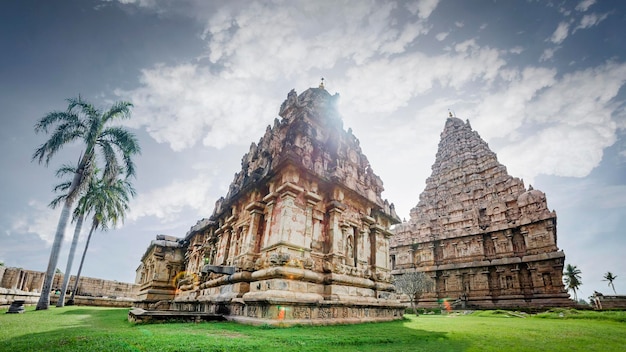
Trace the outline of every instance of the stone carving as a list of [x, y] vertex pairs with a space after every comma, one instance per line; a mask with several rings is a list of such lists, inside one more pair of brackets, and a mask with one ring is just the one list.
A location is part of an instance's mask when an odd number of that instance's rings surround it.
[[285, 253], [274, 253], [270, 255], [269, 259], [270, 265], [275, 266], [281, 266], [287, 264], [290, 260], [290, 255]]
[[468, 123], [451, 116], [446, 122], [430, 176], [415, 208], [411, 209], [410, 220], [394, 227], [390, 253], [395, 276], [410, 270], [424, 271], [436, 280], [436, 293], [424, 296], [425, 304], [435, 306], [440, 298], [462, 298], [467, 305], [482, 307], [561, 306], [571, 304], [561, 280], [550, 278], [561, 278], [565, 254], [558, 249], [556, 242], [556, 213], [547, 209], [546, 194], [529, 186], [528, 191], [521, 180], [508, 175], [506, 167], [499, 163], [496, 156]]

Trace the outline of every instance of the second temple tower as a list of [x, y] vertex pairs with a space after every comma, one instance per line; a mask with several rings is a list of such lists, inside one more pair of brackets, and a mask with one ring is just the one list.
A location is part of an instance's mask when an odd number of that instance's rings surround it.
[[546, 194], [529, 186], [526, 190], [522, 180], [509, 175], [505, 166], [499, 163], [496, 156], [469, 123], [452, 116], [446, 121], [430, 176], [415, 208], [411, 210], [409, 221], [396, 226], [391, 243], [391, 264], [394, 276], [411, 271], [422, 271], [434, 279], [436, 291], [425, 295], [421, 301], [423, 306], [436, 306], [444, 299], [455, 301], [463, 308], [497, 308], [570, 306], [571, 302], [562, 282], [562, 273], [565, 254], [557, 248], [556, 213], [547, 208]]

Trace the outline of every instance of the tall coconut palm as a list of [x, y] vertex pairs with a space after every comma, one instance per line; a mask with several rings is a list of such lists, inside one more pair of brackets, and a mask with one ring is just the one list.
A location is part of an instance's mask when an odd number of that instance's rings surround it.
[[50, 138], [36, 150], [32, 158], [40, 163], [45, 162], [46, 167], [54, 155], [65, 146], [77, 142], [81, 142], [84, 148], [78, 162], [77, 167], [67, 192], [55, 234], [40, 298], [37, 305], [36, 310], [48, 309], [52, 283], [62, 243], [72, 207], [80, 192], [87, 184], [93, 172], [94, 164], [98, 155], [104, 162], [104, 175], [117, 175], [122, 168], [127, 177], [135, 175], [134, 164], [131, 159], [133, 155], [140, 153], [140, 148], [135, 135], [118, 126], [110, 126], [118, 120], [130, 118], [130, 108], [132, 104], [125, 102], [117, 102], [106, 111], [100, 111], [80, 97], [76, 99], [68, 99], [68, 107], [66, 111], [57, 111], [49, 113], [37, 122], [35, 126], [35, 132], [51, 133]]
[[563, 274], [564, 278], [564, 282], [568, 289], [572, 290], [574, 294], [574, 299], [576, 302], [578, 301], [577, 296], [577, 292], [578, 288], [582, 285], [581, 276], [581, 271], [575, 266], [568, 264]]
[[[78, 204], [74, 210], [73, 215], [73, 221], [76, 221], [75, 229], [69, 252], [65, 273], [60, 295], [56, 305], [58, 307], [63, 307], [68, 286], [74, 257], [76, 248], [78, 243], [79, 235], [81, 231], [85, 216], [88, 210], [86, 204], [84, 195], [78, 200]], [[57, 185], [54, 189], [55, 192], [64, 192], [52, 201], [49, 206], [55, 208], [62, 203], [67, 197], [67, 191], [71, 185], [71, 181], [67, 181]], [[65, 165], [63, 165], [56, 173], [58, 177], [65, 175], [73, 175], [76, 171], [76, 167]]]
[[67, 304], [73, 304], [84, 262], [91, 238], [93, 233], [96, 229], [107, 230], [110, 223], [114, 228], [120, 220], [122, 223], [129, 208], [129, 198], [135, 195], [135, 191], [130, 182], [126, 179], [119, 179], [111, 180], [106, 178], [91, 182], [88, 189], [83, 198], [88, 210], [93, 213], [91, 228], [86, 242], [70, 299]]
[[618, 277], [609, 271], [603, 276], [604, 280], [602, 281], [608, 281], [608, 285], [612, 288], [615, 294], [617, 294], [616, 293], [613, 282], [613, 281]]

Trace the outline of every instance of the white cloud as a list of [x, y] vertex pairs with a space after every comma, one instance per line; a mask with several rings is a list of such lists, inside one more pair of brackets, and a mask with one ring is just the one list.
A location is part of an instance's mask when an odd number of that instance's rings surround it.
[[596, 0], [583, 0], [577, 5], [575, 9], [578, 11], [583, 12], [587, 11], [589, 8], [590, 7], [596, 3]]
[[540, 62], [543, 62], [549, 60], [553, 58], [556, 51], [557, 51], [562, 47], [558, 46], [557, 47], [545, 49], [539, 59]]
[[435, 38], [439, 41], [442, 41], [451, 33], [447, 32], [441, 32], [437, 34], [436, 34]]
[[521, 126], [524, 120], [524, 113], [526, 108], [532, 99], [544, 88], [554, 84], [556, 71], [543, 68], [535, 68], [529, 67], [518, 73], [510, 82], [506, 88], [497, 93], [492, 93], [485, 97], [471, 114], [477, 118], [472, 120], [472, 126], [478, 130], [482, 137], [488, 140], [492, 138], [501, 137], [505, 137], [511, 134]]
[[405, 5], [407, 8], [413, 15], [417, 14], [419, 18], [424, 19], [428, 18], [438, 5], [439, 0], [420, 0]]
[[412, 23], [407, 23], [404, 28], [398, 36], [393, 40], [381, 46], [381, 51], [387, 53], [395, 54], [404, 52], [408, 44], [410, 44], [414, 39], [420, 35], [428, 33], [428, 29], [424, 25], [422, 22], [416, 22]]
[[[340, 82], [339, 86], [341, 91], [346, 93], [341, 96], [346, 110], [355, 113], [391, 113], [402, 107], [407, 106], [410, 100], [421, 94], [428, 92], [436, 86], [459, 89], [469, 82], [476, 80], [482, 81], [485, 86], [489, 85], [491, 81], [497, 77], [498, 71], [505, 63], [498, 51], [487, 47], [483, 48], [478, 47], [472, 40], [458, 45], [458, 52], [444, 55], [430, 57], [420, 53], [415, 53], [392, 59], [383, 59], [349, 69], [346, 74], [346, 79]], [[369, 88], [364, 90], [364, 86]]]
[[565, 22], [560, 22], [556, 29], [553, 33], [549, 40], [553, 43], [558, 44], [562, 43], [567, 37], [569, 33], [569, 23]]
[[[206, 145], [220, 148], [230, 144], [257, 139], [264, 128], [277, 114], [276, 88], [284, 95], [284, 80], [291, 82], [301, 80], [310, 86], [313, 76], [315, 81], [325, 72], [330, 72], [343, 62], [358, 65], [381, 60], [394, 54], [403, 54], [414, 39], [428, 32], [428, 25], [422, 20], [400, 24], [394, 19], [394, 11], [403, 11], [395, 3], [370, 1], [346, 1], [342, 7], [332, 2], [316, 2], [302, 1], [296, 7], [275, 3], [250, 3], [244, 7], [225, 5], [210, 15], [203, 36], [207, 42], [206, 57], [213, 65], [209, 66], [198, 63], [190, 63], [173, 66], [158, 65], [142, 71], [140, 88], [129, 91], [118, 91], [117, 95], [128, 96], [135, 105], [132, 127], [144, 127], [156, 141], [167, 143], [176, 151], [194, 146], [200, 140]], [[416, 10], [423, 19], [435, 8], [437, 1], [416, 2]]]
[[[62, 207], [58, 207], [55, 209], [51, 209], [39, 201], [32, 200], [28, 202], [29, 210], [28, 214], [20, 214], [13, 220], [9, 234], [18, 233], [30, 233], [35, 234], [43, 240], [50, 246], [53, 242], [60, 216]], [[70, 241], [74, 230], [73, 224], [68, 223], [64, 239], [65, 242]]]
[[602, 14], [600, 15], [595, 13], [591, 13], [593, 14], [584, 15], [580, 21], [580, 23], [575, 29], [575, 30], [580, 29], [584, 29], [596, 26], [608, 17], [608, 13]]
[[205, 145], [220, 148], [239, 141], [243, 138], [248, 140], [262, 130], [275, 113], [276, 108], [268, 106], [267, 87], [262, 80], [256, 83], [257, 90], [251, 90], [251, 83], [244, 79], [240, 79], [213, 74], [209, 69], [193, 64], [185, 64], [176, 66], [159, 66], [141, 71], [141, 87], [132, 91], [117, 91], [118, 95], [128, 96], [135, 106], [133, 119], [127, 123], [134, 127], [144, 126], [153, 138], [159, 142], [169, 143], [172, 149], [177, 151], [192, 147], [201, 139]]
[[[547, 85], [545, 89], [538, 91], [536, 97], [525, 104], [521, 114], [526, 125], [526, 131], [517, 131], [521, 134], [499, 152], [513, 174], [530, 179], [541, 173], [558, 176], [585, 177], [600, 163], [604, 149], [615, 142], [618, 125], [613, 119], [612, 114], [616, 107], [613, 101], [619, 90], [626, 82], [626, 64], [608, 63], [597, 68], [584, 70], [565, 75], [561, 78]], [[515, 137], [512, 130], [510, 134]]]
[[532, 135], [527, 136], [518, 143], [509, 145], [502, 149], [498, 154], [507, 166], [511, 174], [524, 178], [527, 182], [532, 183], [535, 176], [542, 174], [571, 177], [586, 177], [592, 169], [598, 165], [602, 158], [604, 148], [612, 144], [615, 139], [604, 139], [607, 135], [592, 128], [561, 125], [541, 130]]
[[152, 216], [157, 218], [162, 222], [175, 221], [182, 212], [191, 210], [196, 212], [199, 217], [202, 214], [206, 215], [211, 209], [216, 198], [210, 194], [210, 189], [212, 185], [211, 178], [202, 173], [194, 178], [186, 180], [175, 180], [168, 185], [160, 188], [152, 189], [151, 191], [139, 194], [137, 198], [132, 202], [130, 211], [127, 218], [134, 221], [144, 217]]

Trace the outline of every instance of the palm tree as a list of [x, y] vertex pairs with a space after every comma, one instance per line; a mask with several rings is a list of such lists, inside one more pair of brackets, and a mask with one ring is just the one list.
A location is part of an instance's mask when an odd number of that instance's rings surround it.
[[568, 264], [563, 275], [564, 277], [564, 282], [568, 289], [572, 290], [574, 294], [574, 300], [578, 302], [577, 296], [577, 292], [578, 288], [582, 285], [581, 276], [581, 271], [575, 266]]
[[604, 280], [602, 281], [608, 281], [608, 285], [612, 288], [615, 294], [617, 294], [616, 293], [613, 282], [613, 281], [618, 277], [609, 271], [603, 276]]
[[[58, 307], [63, 307], [66, 293], [69, 283], [70, 275], [76, 248], [78, 243], [79, 235], [81, 231], [84, 218], [88, 210], [86, 206], [85, 198], [84, 196], [79, 199], [77, 207], [74, 210], [73, 217], [73, 221], [76, 221], [75, 229], [69, 253], [63, 282], [60, 295], [56, 305]], [[73, 175], [76, 171], [76, 167], [64, 165], [56, 172], [58, 177], [66, 174]], [[55, 208], [67, 198], [67, 193], [63, 193], [55, 198], [50, 204], [50, 207]], [[55, 187], [53, 191], [61, 191], [66, 192], [71, 185], [71, 180], [60, 184]]]
[[109, 180], [106, 178], [91, 182], [88, 190], [83, 198], [87, 209], [93, 213], [91, 228], [86, 242], [70, 299], [67, 304], [69, 305], [73, 304], [85, 258], [93, 232], [97, 229], [106, 230], [109, 228], [109, 222], [114, 228], [119, 221], [123, 221], [126, 213], [129, 208], [129, 195], [134, 197], [135, 191], [131, 184], [127, 179], [121, 180], [122, 179]]
[[[40, 297], [36, 309], [48, 309], [49, 305], [50, 292], [62, 242], [73, 205], [82, 189], [89, 183], [97, 156], [104, 160], [104, 168], [103, 173], [109, 177], [117, 175], [122, 168], [127, 177], [133, 176], [135, 172], [132, 156], [141, 152], [135, 135], [118, 126], [111, 126], [116, 120], [129, 118], [131, 103], [125, 102], [117, 102], [108, 110], [103, 112], [86, 102], [80, 96], [76, 99], [68, 99], [68, 107], [66, 111], [57, 111], [49, 113], [37, 122], [35, 126], [35, 132], [51, 133], [50, 138], [36, 150], [32, 158], [40, 163], [45, 162], [46, 167], [54, 155], [66, 145], [76, 142], [82, 142], [84, 148], [67, 191], [55, 235]], [[123, 160], [120, 166], [119, 156]]]

